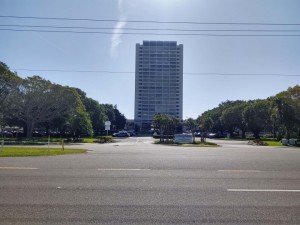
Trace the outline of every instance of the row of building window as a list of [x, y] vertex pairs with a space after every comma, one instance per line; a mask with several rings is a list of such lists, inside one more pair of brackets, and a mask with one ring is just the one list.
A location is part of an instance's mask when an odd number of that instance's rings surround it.
[[180, 69], [176, 69], [171, 68], [167, 69], [151, 69], [150, 71], [148, 70], [149, 71], [144, 71], [140, 70], [138, 71], [139, 75], [149, 75], [150, 73], [154, 75], [156, 75], [152, 73], [159, 73], [163, 72], [167, 74], [172, 73], [176, 73], [180, 72]]
[[161, 81], [168, 82], [179, 82], [179, 76], [166, 76], [160, 77], [156, 76], [152, 77], [154, 76], [142, 76], [138, 78], [139, 81], [148, 82], [163, 82]]
[[[139, 105], [152, 105], [157, 103], [161, 103], [161, 101], [159, 101], [156, 99], [152, 99], [150, 100], [138, 101]], [[179, 102], [180, 101], [176, 101], [172, 99], [172, 102], [171, 100], [167, 102], [170, 104], [176, 105], [177, 104], [178, 106]]]
[[162, 99], [166, 100], [170, 100], [179, 101], [178, 96], [179, 98], [179, 94], [174, 93], [170, 93], [156, 92], [154, 95], [153, 92], [152, 92], [148, 94], [143, 94], [138, 96], [143, 97], [143, 99], [138, 98], [139, 100], [143, 100], [148, 101]]
[[162, 100], [166, 102], [169, 101], [176, 102], [174, 101], [179, 101], [178, 97], [180, 96], [174, 96], [174, 93], [173, 95], [169, 94], [171, 95], [167, 95], [163, 93], [156, 93], [158, 94], [154, 94], [154, 96], [150, 98], [147, 97], [149, 96], [143, 96], [143, 99], [137, 99], [140, 100], [148, 101], [155, 100]]
[[145, 40], [144, 42], [143, 40], [143, 46], [177, 46], [177, 42], [175, 41], [149, 41]]
[[[164, 90], [167, 91], [165, 88], [171, 88], [171, 89], [175, 88], [180, 87], [180, 84], [176, 83], [174, 84], [168, 84], [164, 86], [157, 86], [159, 85], [153, 86], [140, 86], [138, 91], [141, 92], [149, 90], [162, 90], [160, 91]], [[168, 92], [169, 91], [171, 90], [168, 90]]]
[[139, 52], [139, 55], [144, 55], [155, 54], [159, 54], [172, 55], [170, 54], [180, 55], [181, 53], [181, 52], [175, 49], [173, 51], [167, 50], [161, 50], [152, 49], [148, 50], [144, 50]]
[[[139, 95], [140, 97], [151, 96], [152, 94], [156, 95], [154, 94], [164, 94], [164, 93], [163, 89], [148, 89], [146, 90], [142, 90], [144, 91], [139, 90]], [[179, 88], [177, 87], [172, 88], [176, 90], [171, 92], [169, 90], [168, 94], [169, 92], [171, 96], [173, 96], [176, 94], [177, 97], [178, 96], [180, 95], [178, 94], [175, 93], [180, 93], [179, 92]]]
[[[146, 110], [143, 112], [138, 112], [138, 115], [142, 115], [148, 113], [146, 112], [151, 113], [155, 113], [155, 110], [153, 109], [148, 109], [150, 110]], [[166, 111], [168, 112], [172, 112], [180, 114], [179, 113], [179, 109], [178, 109], [171, 108]]]
[[139, 90], [139, 94], [138, 95], [142, 97], [154, 95], [151, 97], [155, 97], [156, 94], [168, 94], [164, 96], [166, 96], [170, 95], [171, 96], [179, 96], [179, 91], [175, 89], [177, 88], [171, 87], [164, 87], [162, 88], [160, 87], [156, 89], [144, 89], [144, 91]]
[[155, 62], [171, 61], [178, 61], [181, 59], [178, 57], [146, 57], [148, 58], [139, 57], [139, 61], [140, 63]]
[[137, 88], [138, 91], [143, 90], [151, 89], [170, 90], [170, 92], [173, 88], [174, 87], [179, 87], [182, 85], [178, 82], [169, 82], [171, 81], [164, 82], [160, 81], [162, 82], [158, 82], [152, 83], [154, 82], [145, 83], [147, 82], [141, 83], [140, 82]]
[[[143, 108], [138, 108], [139, 110], [145, 108], [149, 109], [151, 108], [155, 108], [156, 105], [161, 105], [164, 103], [161, 101], [156, 101], [156, 103], [150, 104], [143, 104], [138, 106], [138, 107], [142, 107]], [[169, 104], [166, 105], [168, 106], [172, 106], [178, 108], [179, 108], [179, 105]], [[165, 104], [164, 105], [165, 107]]]
[[143, 69], [139, 69], [138, 73], [141, 74], [148, 74], [150, 72], [163, 72], [168, 73], [172, 72], [173, 73], [180, 72], [180, 68], [175, 69], [177, 68], [176, 67], [174, 68], [159, 68]]
[[[148, 87], [154, 87], [165, 86], [172, 85], [176, 84], [176, 85], [180, 83], [179, 80], [175, 79], [158, 79], [160, 78], [152, 79], [150, 78], [146, 79], [140, 80], [138, 84], [139, 84], [141, 88], [142, 87], [141, 85]], [[144, 82], [141, 82], [142, 81]]]
[[177, 60], [170, 61], [172, 60], [165, 60], [163, 61], [158, 61], [152, 64], [151, 65], [150, 61], [145, 61], [145, 63], [144, 64], [140, 64], [138, 65], [140, 69], [141, 68], [149, 68], [157, 66], [168, 65], [180, 65], [179, 62], [175, 61]]
[[170, 54], [164, 53], [163, 54], [160, 52], [155, 53], [157, 54], [148, 54], [144, 53], [139, 55], [140, 58], [158, 58], [165, 57], [169, 58], [180, 57], [180, 55], [178, 54], [172, 54], [168, 53]]
[[140, 65], [139, 64], [139, 68], [149, 68], [161, 66], [167, 65], [171, 66], [169, 65], [177, 65], [181, 66], [180, 65], [178, 62], [174, 61], [170, 61], [166, 62], [153, 64], [151, 64], [147, 62], [146, 64]]
[[139, 71], [139, 75], [149, 75], [151, 73], [154, 75], [156, 75], [152, 73], [160, 73], [162, 72], [167, 74], [170, 73], [175, 73], [180, 72], [180, 69], [175, 70], [177, 69], [152, 69], [149, 71], [150, 70], [146, 71]]
[[[157, 113], [155, 112], [150, 112], [144, 115], [138, 115], [138, 117], [142, 120], [148, 120], [150, 122], [152, 121], [154, 117]], [[169, 112], [163, 112], [166, 114], [174, 116], [178, 118], [179, 118], [179, 116], [180, 114], [176, 112], [172, 112], [173, 111]]]
[[144, 71], [149, 71], [149, 70], [151, 71], [157, 69], [171, 68], [175, 68], [180, 67], [180, 65], [175, 63], [174, 64], [158, 65], [153, 65], [149, 64], [151, 65], [148, 64], [147, 66], [143, 66], [142, 68], [138, 68], [141, 69]]
[[139, 59], [139, 62], [146, 61], [144, 62], [148, 62], [152, 60], [153, 61], [176, 61], [178, 60], [179, 62], [180, 58], [178, 57], [148, 57], [144, 58], [142, 57], [137, 58]]
[[140, 75], [138, 78], [139, 81], [148, 82], [159, 82], [163, 81], [168, 82], [175, 81], [179, 82], [180, 80], [180, 78], [179, 73], [176, 77], [176, 73], [174, 76], [174, 72], [172, 75], [168, 74], [164, 76], [155, 76], [157, 75], [151, 76], [150, 75], [144, 76]]
[[150, 47], [146, 46], [142, 46], [138, 49], [136, 50], [141, 51], [179, 51], [181, 50], [180, 47], [174, 46], [168, 46], [160, 47], [162, 46]]
[[148, 66], [163, 65], [181, 64], [180, 63], [180, 61], [174, 60], [164, 59], [162, 60], [147, 60], [146, 62], [146, 60], [139, 62], [138, 66], [140, 67], [145, 66], [143, 67]]
[[152, 71], [151, 74], [141, 74], [143, 73], [138, 74], [139, 76], [138, 75], [139, 80], [141, 78], [148, 78], [153, 79], [163, 77], [161, 78], [166, 78], [166, 77], [174, 79], [179, 77], [181, 75], [178, 73], [173, 73], [175, 72], [169, 73], [155, 73], [154, 75]]

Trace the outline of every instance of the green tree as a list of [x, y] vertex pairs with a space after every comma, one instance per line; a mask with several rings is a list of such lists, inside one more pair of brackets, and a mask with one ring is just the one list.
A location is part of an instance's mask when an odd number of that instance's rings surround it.
[[92, 136], [93, 130], [92, 123], [90, 118], [88, 114], [85, 109], [85, 108], [83, 104], [79, 104], [74, 110], [74, 111], [69, 114], [67, 121], [67, 128], [72, 134], [74, 140], [75, 138], [75, 140], [82, 136]]
[[92, 124], [94, 135], [99, 135], [104, 128], [104, 124], [107, 119], [103, 105], [99, 104], [99, 102], [91, 98], [84, 97], [83, 99], [81, 96], [81, 99], [89, 116], [92, 123]]
[[177, 130], [180, 123], [180, 120], [177, 118], [173, 116], [168, 116], [169, 123], [168, 126], [168, 136], [172, 136], [174, 140], [174, 136], [176, 132], [176, 130]]
[[99, 135], [104, 128], [104, 124], [108, 119], [111, 123], [114, 129], [121, 130], [119, 129], [124, 129], [126, 123], [126, 119], [124, 115], [118, 110], [116, 105], [114, 106], [110, 104], [101, 104], [97, 101], [91, 98], [87, 97], [85, 92], [77, 88], [75, 88], [79, 95], [81, 100], [84, 105], [87, 112], [91, 120], [94, 134]]
[[85, 107], [90, 116], [92, 123], [94, 133], [98, 135], [100, 134], [103, 129], [104, 131], [104, 124], [107, 119], [103, 105], [99, 104], [100, 103], [95, 100], [90, 98], [87, 98], [84, 102]]
[[11, 72], [9, 68], [5, 63], [1, 62], [0, 63], [0, 129], [5, 122], [5, 116], [4, 114], [8, 107], [10, 103], [11, 102], [7, 101], [8, 98], [13, 92], [21, 81], [22, 79], [15, 74], [16, 73]]
[[284, 136], [289, 139], [293, 135], [294, 136], [298, 135], [295, 133], [298, 133], [299, 138], [300, 136], [300, 86], [297, 85], [297, 86], [290, 88], [286, 91], [282, 92], [278, 94], [274, 97], [270, 98], [270, 100], [273, 104], [272, 103], [273, 108], [272, 113], [273, 111], [272, 117], [275, 124], [278, 123], [278, 128], [282, 131]]
[[103, 107], [104, 105], [105, 112], [108, 119], [111, 123], [114, 128], [118, 130], [120, 129], [124, 129], [126, 122], [126, 117], [122, 114], [120, 112], [117, 108], [117, 106], [114, 106], [110, 104], [104, 104]]
[[266, 100], [258, 100], [248, 103], [243, 112], [243, 119], [246, 126], [249, 131], [251, 131], [256, 139], [260, 139], [260, 137], [259, 133], [270, 126], [270, 102]]
[[154, 127], [154, 129], [156, 129], [159, 131], [160, 135], [160, 142], [164, 142], [165, 136], [174, 136], [176, 129], [180, 122], [176, 117], [165, 114], [156, 114], [153, 119], [152, 124]]
[[126, 124], [126, 118], [117, 108], [117, 106], [114, 106], [114, 112], [116, 120], [116, 123], [115, 121], [117, 129], [124, 129], [124, 128]]
[[15, 89], [16, 89], [19, 83], [22, 79], [15, 74], [16, 73], [11, 72], [9, 68], [5, 63], [1, 62], [0, 63], [0, 110], [3, 109], [4, 105], [3, 105], [5, 101], [8, 97], [11, 92]]
[[223, 121], [221, 120], [222, 112], [228, 108], [234, 106], [234, 105], [242, 103], [242, 101], [238, 101], [240, 100], [236, 101], [227, 101], [223, 102], [216, 107], [210, 110], [205, 111], [202, 115], [197, 118], [197, 121], [200, 126], [200, 128], [206, 131], [209, 131], [217, 133], [223, 133], [225, 129]]
[[245, 108], [248, 105], [244, 102], [237, 102], [237, 103], [229, 107], [228, 107], [222, 111], [221, 118], [222, 123], [225, 129], [229, 132], [231, 136], [233, 136], [233, 132], [237, 129], [240, 129], [242, 132], [242, 138], [245, 138], [246, 126], [246, 125], [243, 119], [243, 112]]
[[188, 118], [186, 121], [186, 125], [188, 129], [192, 132], [193, 139], [193, 143], [195, 143], [195, 129], [199, 128], [198, 127], [198, 125], [196, 121], [196, 120], [192, 119], [194, 118]]
[[68, 113], [74, 109], [80, 100], [78, 96], [74, 90], [52, 83], [38, 76], [35, 76], [24, 79], [18, 87], [19, 88], [10, 95], [8, 100], [10, 103], [8, 110], [6, 112], [5, 116], [12, 118], [17, 118], [25, 123], [27, 131], [27, 138], [31, 138], [34, 127], [39, 123], [47, 122], [52, 120], [52, 119], [60, 117]]
[[154, 127], [155, 130], [156, 128], [159, 132], [160, 136], [160, 142], [163, 142], [163, 138], [164, 134], [167, 129], [168, 123], [168, 116], [165, 114], [156, 114], [153, 119], [152, 124]]

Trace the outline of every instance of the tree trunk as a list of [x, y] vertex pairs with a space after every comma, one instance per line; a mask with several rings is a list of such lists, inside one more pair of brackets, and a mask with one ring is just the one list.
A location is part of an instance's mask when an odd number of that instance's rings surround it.
[[291, 133], [289, 129], [286, 129], [286, 138], [289, 139], [291, 138]]
[[254, 131], [253, 133], [254, 135], [255, 140], [256, 139], [260, 139], [259, 132], [260, 131]]
[[230, 137], [231, 138], [233, 138], [233, 135], [234, 131], [232, 130], [229, 131]]
[[162, 143], [162, 129], [159, 130], [160, 134], [160, 143]]
[[273, 138], [277, 138], [276, 131], [274, 127], [273, 130]]
[[27, 121], [26, 126], [26, 138], [28, 139], [32, 138], [32, 134], [34, 127], [34, 122], [30, 121]]
[[245, 130], [241, 130], [242, 132], [242, 139], [245, 139], [246, 137], [245, 132], [246, 134]]

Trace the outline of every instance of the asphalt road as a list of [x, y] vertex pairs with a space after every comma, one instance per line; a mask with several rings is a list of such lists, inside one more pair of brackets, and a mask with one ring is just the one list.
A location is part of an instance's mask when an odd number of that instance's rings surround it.
[[300, 225], [300, 149], [285, 147], [259, 147], [249, 146], [244, 142], [238, 142], [218, 141], [221, 147], [195, 148], [153, 145], [151, 138], [128, 138], [112, 144], [90, 144], [78, 145], [74, 147], [90, 149], [89, 153], [82, 155], [70, 155], [47, 157], [0, 158], [0, 225], [37, 224], [62, 225], [117, 224], [225, 224], [231, 225], [238, 224], [289, 224]]

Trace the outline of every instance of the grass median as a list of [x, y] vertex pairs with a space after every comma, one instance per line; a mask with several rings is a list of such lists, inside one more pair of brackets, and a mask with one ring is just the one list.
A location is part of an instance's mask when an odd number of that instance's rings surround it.
[[283, 146], [281, 142], [277, 141], [264, 141], [264, 143], [268, 146]]
[[87, 150], [81, 149], [64, 149], [64, 150], [60, 148], [49, 148], [51, 149], [46, 148], [42, 148], [22, 147], [7, 147], [1, 148], [0, 146], [0, 157], [17, 157], [36, 156], [54, 156], [58, 155], [75, 154], [82, 154], [87, 152]]

